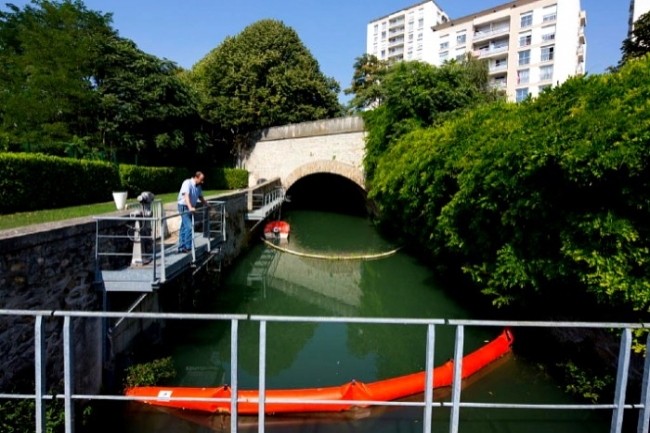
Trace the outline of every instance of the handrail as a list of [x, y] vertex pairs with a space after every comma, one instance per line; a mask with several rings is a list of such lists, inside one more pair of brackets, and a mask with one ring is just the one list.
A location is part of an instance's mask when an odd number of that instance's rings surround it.
[[[95, 216], [96, 226], [95, 261], [99, 269], [103, 258], [132, 256], [132, 264], [142, 264], [138, 261], [141, 257], [143, 263], [151, 263], [151, 284], [167, 282], [167, 254], [176, 248], [176, 245], [165, 245], [166, 235], [164, 227], [168, 226], [168, 221], [189, 214], [191, 215], [191, 238], [196, 239], [199, 233], [211, 239], [219, 235], [225, 242], [226, 225], [225, 216], [225, 202], [218, 200], [207, 200], [208, 205], [197, 209], [201, 218], [197, 218], [197, 213], [189, 211], [164, 213], [161, 201], [153, 201], [160, 208], [150, 216], [145, 216], [140, 212], [132, 212], [127, 216]], [[110, 247], [112, 243], [121, 240], [128, 240], [135, 243], [152, 245], [150, 251], [139, 250], [138, 259], [132, 252], [115, 251]], [[101, 222], [124, 222], [129, 227], [126, 234], [107, 233], [100, 228]], [[195, 241], [191, 244], [192, 262], [196, 262], [197, 258]], [[196, 232], [195, 226], [198, 221], [202, 221], [203, 225], [202, 232]], [[209, 254], [212, 247], [211, 242], [207, 242], [207, 250]], [[144, 230], [145, 226], [151, 230]], [[217, 210], [211, 214], [211, 210]]]
[[[265, 428], [264, 415], [266, 380], [266, 327], [268, 322], [351, 323], [426, 326], [426, 383], [431, 383], [433, 369], [435, 328], [441, 326], [455, 326], [454, 365], [451, 401], [433, 402], [431, 392], [425, 392], [424, 401], [412, 402], [385, 402], [365, 401], [360, 403], [390, 406], [413, 406], [423, 408], [423, 432], [430, 432], [433, 408], [451, 408], [449, 432], [458, 433], [460, 409], [465, 408], [504, 409], [612, 410], [610, 433], [622, 432], [623, 414], [625, 410], [639, 411], [637, 433], [648, 433], [650, 414], [650, 356], [645, 359], [641, 395], [638, 403], [625, 402], [631, 352], [631, 331], [635, 329], [650, 328], [650, 323], [564, 322], [443, 319], [282, 316], [227, 314], [65, 311], [61, 310], [14, 310], [0, 309], [0, 316], [26, 316], [35, 318], [34, 334], [35, 350], [35, 394], [0, 394], [0, 399], [21, 399], [34, 400], [36, 404], [35, 417], [36, 433], [44, 432], [45, 403], [54, 399], [64, 400], [65, 433], [74, 433], [74, 400], [106, 400], [119, 401], [144, 399], [134, 396], [79, 394], [74, 392], [74, 377], [72, 369], [75, 342], [71, 329], [71, 318], [117, 318], [121, 320], [132, 319], [187, 320], [231, 321], [231, 399], [217, 398], [173, 398], [177, 400], [206, 401], [231, 401], [231, 432], [237, 433], [238, 361], [238, 328], [240, 320], [258, 322], [260, 327], [259, 358], [259, 406], [259, 432], [263, 433]], [[622, 331], [614, 402], [606, 404], [544, 404], [512, 403], [484, 403], [460, 401], [462, 360], [465, 327], [551, 327], [617, 329]], [[43, 321], [49, 318], [63, 318], [64, 392], [53, 396], [45, 395], [45, 365], [42, 358], [45, 341]], [[290, 399], [306, 403], [324, 403], [323, 401], [302, 399]], [[646, 343], [650, 347], [650, 334]]]

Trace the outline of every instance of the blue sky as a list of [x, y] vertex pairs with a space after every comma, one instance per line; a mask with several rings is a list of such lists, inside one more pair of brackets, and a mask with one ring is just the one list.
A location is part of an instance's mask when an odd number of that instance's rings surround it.
[[[296, 31], [303, 42], [320, 64], [323, 73], [336, 79], [343, 89], [350, 86], [354, 60], [365, 52], [367, 22], [419, 2], [416, 0], [228, 0], [84, 0], [89, 9], [113, 14], [113, 25], [122, 37], [130, 38], [145, 52], [174, 61], [181, 67], [190, 68], [227, 37], [237, 35], [247, 26], [261, 19], [269, 18], [281, 20]], [[616, 65], [620, 57], [621, 43], [626, 36], [629, 14], [629, 0], [581, 0], [581, 6], [587, 13], [587, 72], [591, 74], [603, 73], [609, 66]], [[508, 2], [501, 0], [436, 0], [437, 4], [452, 18], [457, 18]], [[21, 7], [29, 1], [22, 0], [4, 0], [1, 4], [9, 1]]]

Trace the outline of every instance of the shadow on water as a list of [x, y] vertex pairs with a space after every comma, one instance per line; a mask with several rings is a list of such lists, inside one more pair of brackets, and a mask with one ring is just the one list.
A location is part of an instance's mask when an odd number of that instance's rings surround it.
[[[473, 315], [437, 284], [431, 270], [403, 251], [378, 261], [330, 261], [300, 257], [280, 252], [261, 243], [252, 247], [224, 276], [222, 285], [216, 290], [211, 310], [216, 313], [311, 316], [473, 319]], [[266, 389], [335, 386], [353, 380], [369, 382], [424, 370], [426, 330], [425, 326], [327, 323], [269, 323], [267, 331]], [[291, 249], [324, 253], [379, 252], [397, 247], [379, 235], [367, 218], [348, 213], [338, 213], [296, 208], [283, 210], [283, 217], [292, 224]], [[503, 358], [463, 383], [462, 401], [493, 403], [540, 403], [559, 404], [572, 402], [543, 372], [514, 354]], [[202, 323], [183, 327], [182, 333], [169, 341], [169, 352], [180, 372], [177, 384], [183, 386], [215, 386], [230, 383], [230, 324], [224, 322]], [[592, 411], [477, 409], [463, 408], [460, 417], [460, 431], [507, 433], [599, 433], [609, 431], [609, 422]], [[422, 432], [423, 410], [417, 407], [372, 407], [336, 414], [313, 414], [266, 417], [266, 432], [346, 432], [373, 433]], [[229, 416], [158, 409], [134, 402], [114, 404], [112, 426], [125, 433], [229, 431]], [[238, 384], [241, 389], [258, 389], [259, 323], [250, 321], [240, 322]], [[452, 358], [455, 329], [450, 326], [437, 326], [435, 343], [435, 365]], [[464, 348], [467, 352], [480, 346], [500, 331], [488, 328], [466, 327]], [[447, 408], [435, 408], [433, 420], [434, 431], [448, 431], [450, 413]], [[240, 431], [257, 432], [257, 417], [240, 417]], [[449, 401], [449, 389], [442, 389], [435, 392], [435, 401]], [[423, 401], [421, 395], [410, 398]]]

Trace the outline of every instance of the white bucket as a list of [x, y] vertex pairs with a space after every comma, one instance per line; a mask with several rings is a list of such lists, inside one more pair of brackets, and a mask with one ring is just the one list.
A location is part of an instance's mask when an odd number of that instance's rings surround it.
[[118, 210], [122, 210], [125, 208], [127, 199], [128, 193], [127, 191], [123, 191], [119, 192], [112, 192], [113, 196], [116, 207]]

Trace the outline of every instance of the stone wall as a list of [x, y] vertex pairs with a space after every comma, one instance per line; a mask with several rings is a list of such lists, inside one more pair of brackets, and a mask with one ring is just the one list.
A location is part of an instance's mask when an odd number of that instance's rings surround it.
[[[56, 311], [103, 311], [103, 290], [95, 282], [95, 246], [96, 224], [93, 218], [81, 218], [57, 223], [36, 225], [13, 230], [0, 231], [0, 310]], [[0, 392], [7, 391], [20, 379], [32, 380], [34, 368], [34, 316], [14, 316], [0, 315]], [[102, 385], [106, 343], [101, 319], [72, 318], [72, 339], [74, 347], [75, 392], [88, 393], [98, 392]], [[221, 261], [224, 266], [229, 265], [248, 244], [246, 220], [248, 190], [207, 198], [226, 201], [226, 240], [222, 246]], [[63, 318], [48, 316], [44, 321], [47, 363], [47, 388], [60, 385], [63, 369], [62, 332]], [[144, 321], [129, 320], [130, 325], [111, 330], [111, 352], [124, 349], [140, 332], [151, 324]], [[158, 292], [153, 292], [140, 304], [139, 311], [159, 311]], [[172, 282], [163, 289], [169, 291], [179, 290]], [[170, 206], [169, 212], [177, 212], [174, 206]], [[125, 213], [115, 212], [112, 216], [119, 216]], [[123, 226], [116, 221], [116, 229]], [[111, 223], [103, 220], [102, 225]], [[181, 278], [179, 284], [186, 280]]]
[[365, 133], [362, 118], [352, 117], [324, 120], [270, 128], [263, 132], [244, 162], [244, 166], [249, 172], [249, 186], [255, 185], [259, 182], [279, 177], [284, 187], [288, 189], [293, 182], [304, 176], [317, 173], [330, 173], [348, 178], [363, 187], [363, 159], [365, 152]]

